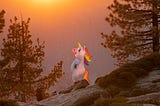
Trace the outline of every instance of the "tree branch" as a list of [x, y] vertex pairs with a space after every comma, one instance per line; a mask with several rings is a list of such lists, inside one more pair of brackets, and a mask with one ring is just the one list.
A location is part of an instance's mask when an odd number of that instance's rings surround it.
[[148, 10], [140, 9], [136, 9], [135, 9], [132, 8], [128, 10], [135, 12], [144, 12], [142, 13], [146, 12], [149, 13], [147, 12], [152, 12], [152, 10]]
[[143, 44], [135, 46], [137, 47], [141, 47], [146, 46], [152, 44], [152, 42], [150, 42]]

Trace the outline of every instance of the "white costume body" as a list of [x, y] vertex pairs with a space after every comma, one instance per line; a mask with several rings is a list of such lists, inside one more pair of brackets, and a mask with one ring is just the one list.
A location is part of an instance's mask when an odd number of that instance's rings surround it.
[[72, 77], [73, 82], [76, 82], [82, 80], [84, 76], [85, 70], [84, 63], [84, 59], [85, 51], [83, 47], [79, 48], [77, 48], [74, 61], [73, 61], [71, 65]]

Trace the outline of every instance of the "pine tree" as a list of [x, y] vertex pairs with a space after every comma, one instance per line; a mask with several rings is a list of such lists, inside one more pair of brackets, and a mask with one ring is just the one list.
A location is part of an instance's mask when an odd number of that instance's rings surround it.
[[114, 0], [114, 2], [109, 6], [108, 7], [109, 12], [110, 12], [106, 19], [107, 23], [108, 21], [112, 27], [117, 26], [120, 28], [121, 32], [119, 33], [115, 31], [114, 31], [109, 35], [102, 33], [102, 37], [105, 41], [101, 44], [106, 48], [109, 48], [112, 52], [112, 56], [117, 59], [118, 63], [122, 64], [129, 61], [131, 58], [134, 59], [147, 55], [154, 52], [159, 52], [159, 42], [160, 36], [159, 32], [160, 14], [160, 0]]
[[[0, 13], [0, 33], [4, 32], [3, 31], [3, 27], [5, 26], [5, 21], [4, 17], [5, 11], [3, 9]], [[8, 58], [1, 60], [0, 61], [0, 69], [5, 66], [8, 62]]]
[[4, 17], [5, 11], [3, 9], [0, 13], [0, 33], [2, 33], [2, 30], [5, 25], [5, 22]]
[[[39, 83], [44, 83], [46, 84], [48, 88], [52, 85], [58, 80], [56, 79], [62, 77], [62, 62], [59, 63], [59, 68], [53, 70], [49, 75], [45, 76], [41, 76], [41, 74], [44, 70], [42, 68], [42, 63], [44, 56], [44, 42], [40, 43], [39, 39], [37, 39], [36, 44], [32, 42], [30, 33], [29, 29], [29, 25], [30, 19], [26, 21], [21, 20], [20, 23], [17, 18], [15, 16], [14, 20], [10, 20], [11, 24], [9, 27], [8, 32], [7, 38], [3, 39], [3, 46], [1, 54], [3, 58], [7, 58], [8, 59], [8, 63], [0, 70], [0, 85], [2, 85], [0, 88], [0, 96], [11, 96], [18, 97], [19, 100], [25, 102], [35, 95], [35, 93]], [[48, 82], [51, 81], [53, 82]]]

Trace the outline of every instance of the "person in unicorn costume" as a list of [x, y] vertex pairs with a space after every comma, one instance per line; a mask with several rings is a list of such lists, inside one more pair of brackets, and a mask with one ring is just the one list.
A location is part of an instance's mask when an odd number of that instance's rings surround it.
[[78, 48], [73, 48], [72, 51], [75, 57], [75, 58], [71, 65], [72, 77], [72, 79], [74, 83], [80, 81], [84, 79], [88, 81], [89, 83], [88, 76], [89, 72], [88, 71], [85, 67], [85, 65], [89, 65], [89, 62], [91, 62], [91, 57], [89, 53], [87, 48], [84, 46], [82, 47], [80, 43], [78, 43]]

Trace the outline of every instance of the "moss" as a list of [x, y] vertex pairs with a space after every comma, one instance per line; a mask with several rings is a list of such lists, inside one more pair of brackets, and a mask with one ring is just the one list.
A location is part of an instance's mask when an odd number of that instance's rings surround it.
[[156, 53], [152, 53], [154, 54], [149, 55], [138, 60], [134, 62], [126, 64], [117, 69], [113, 71], [109, 74], [105, 76], [98, 78], [95, 83], [100, 86], [100, 87], [105, 88], [109, 87], [111, 85], [115, 85], [113, 86], [119, 87], [123, 89], [127, 89], [128, 87], [132, 87], [138, 79], [144, 77], [150, 73], [148, 72], [150, 72], [155, 68], [160, 68], [160, 54]]
[[0, 106], [19, 106], [16, 100], [8, 99], [0, 99]]

